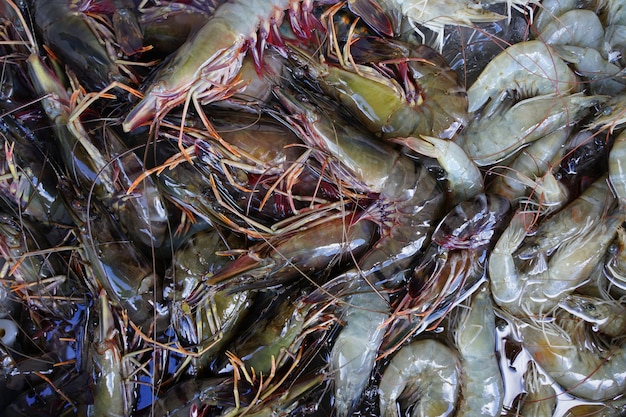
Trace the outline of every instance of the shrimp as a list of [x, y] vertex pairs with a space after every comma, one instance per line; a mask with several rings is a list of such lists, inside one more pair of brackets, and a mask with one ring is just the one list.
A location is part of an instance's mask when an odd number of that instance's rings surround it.
[[35, 134], [12, 115], [6, 115], [0, 119], [0, 132], [2, 136], [0, 140], [3, 144], [4, 151], [0, 159], [0, 191], [5, 201], [19, 212], [41, 223], [63, 222], [66, 216], [59, 204], [60, 200], [56, 187], [56, 173], [50, 158], [46, 160], [45, 151], [38, 146]]
[[549, 45], [567, 45], [593, 48], [597, 50], [601, 48], [604, 37], [604, 29], [600, 20], [597, 14], [590, 10], [574, 9], [566, 12], [559, 16], [548, 24], [543, 29], [537, 36], [537, 38]]
[[114, 12], [113, 10], [112, 23], [115, 37], [123, 53], [129, 56], [139, 52], [143, 46], [143, 34], [139, 24], [138, 17], [133, 0], [113, 0]]
[[242, 87], [235, 79], [241, 68], [245, 51], [248, 50], [252, 53], [256, 63], [260, 65], [266, 43], [281, 43], [281, 38], [278, 29], [285, 10], [289, 10], [290, 22], [294, 32], [302, 38], [306, 38], [314, 25], [312, 11], [312, 1], [280, 0], [263, 1], [254, 5], [241, 0], [231, 0], [220, 5], [209, 19], [161, 68], [142, 99], [125, 118], [122, 126], [127, 133], [142, 125], [160, 120], [175, 107], [183, 103], [187, 106], [190, 101], [208, 103], [228, 97]]
[[621, 208], [626, 208], [626, 131], [622, 131], [616, 138], [609, 154], [609, 171], [608, 178], [611, 185], [611, 188], [615, 194]]
[[288, 91], [275, 89], [275, 93], [291, 116], [286, 116], [301, 125], [296, 126], [302, 141], [322, 151], [314, 155], [322, 163], [328, 165], [331, 173], [358, 192], [377, 196], [374, 202], [365, 209], [360, 217], [376, 222], [379, 226], [381, 238], [361, 258], [358, 263], [361, 273], [367, 276], [374, 273], [383, 277], [389, 277], [396, 271], [404, 269], [423, 245], [433, 228], [432, 222], [442, 208], [444, 195], [437, 183], [424, 166], [395, 150], [389, 144], [376, 142], [373, 138], [344, 122], [332, 120], [329, 114], [309, 103], [301, 100]]
[[392, 358], [384, 372], [378, 388], [381, 415], [385, 417], [408, 415], [405, 410], [412, 408], [411, 416], [450, 416], [454, 415], [461, 385], [461, 366], [456, 352], [444, 344], [433, 339], [425, 339], [410, 343], [397, 351]]
[[613, 97], [619, 95], [626, 87], [621, 77], [622, 69], [613, 63], [605, 59], [597, 49], [589, 47], [574, 46], [568, 45], [554, 45], [555, 50], [557, 51], [562, 59], [573, 64], [578, 74], [583, 77], [582, 84], [589, 84], [589, 89], [592, 94], [605, 94]]
[[602, 14], [606, 16], [606, 21], [607, 25], [626, 25], [626, 6], [622, 0], [600, 0], [599, 5], [601, 6], [601, 10]]
[[623, 291], [626, 291], [626, 230], [624, 230], [624, 225], [620, 225], [617, 229], [617, 233], [615, 253], [611, 256], [609, 256], [607, 261], [604, 266], [604, 274], [609, 281], [618, 288]]
[[[350, 42], [350, 56], [341, 58], [344, 64], [342, 68], [322, 62], [318, 63], [302, 52], [290, 47], [291, 71], [295, 79], [315, 86], [347, 108], [368, 130], [385, 139], [390, 138], [425, 135], [451, 139], [463, 125], [467, 125], [467, 95], [456, 74], [447, 64], [444, 58], [433, 49], [425, 45], [414, 46], [395, 40], [361, 38]], [[393, 78], [387, 73], [396, 67], [397, 75]], [[358, 62], [367, 62], [374, 66], [363, 65]]]
[[467, 308], [459, 306], [459, 315], [456, 319], [456, 327], [453, 332], [456, 346], [460, 354], [461, 366], [462, 392], [457, 416], [497, 416], [501, 414], [504, 396], [504, 385], [496, 354], [496, 333], [494, 307], [487, 285], [483, 287], [475, 293], [470, 304]]
[[351, 288], [340, 298], [346, 304], [343, 312], [339, 317], [345, 324], [337, 336], [330, 354], [330, 369], [334, 376], [335, 411], [338, 417], [346, 417], [352, 415], [359, 402], [373, 370], [378, 351], [385, 335], [386, 323], [389, 316], [388, 296], [383, 292], [375, 291], [369, 282], [360, 277], [352, 270], [339, 276], [323, 288], [331, 287], [337, 283], [348, 281]]
[[522, 405], [519, 414], [521, 416], [548, 417], [552, 417], [556, 408], [557, 397], [556, 392], [547, 379], [545, 375], [541, 374], [537, 367], [536, 363], [531, 361], [528, 366], [523, 378], [526, 392], [524, 396]]
[[397, 349], [404, 341], [421, 331], [437, 326], [448, 312], [477, 290], [485, 278], [485, 265], [484, 260], [492, 240], [503, 227], [509, 211], [510, 205], [506, 199], [492, 195], [479, 194], [475, 197], [459, 204], [444, 217], [436, 227], [430, 244], [422, 256], [422, 260], [413, 271], [407, 286], [407, 293], [396, 305], [383, 348], [385, 352], [380, 356], [385, 356]]
[[373, 222], [361, 218], [352, 219], [354, 212], [339, 213], [339, 217], [330, 215], [328, 219], [311, 222], [306, 225], [288, 233], [283, 233], [258, 244], [246, 251], [243, 255], [208, 278], [206, 283], [230, 287], [231, 291], [237, 288], [255, 288], [272, 286], [285, 283], [299, 277], [326, 276], [332, 269], [353, 259], [357, 259], [369, 250], [376, 228]]
[[626, 353], [619, 338], [614, 340], [607, 349], [601, 349], [588, 340], [578, 322], [570, 317], [564, 317], [560, 320], [552, 321], [545, 320], [519, 324], [518, 328], [522, 338], [524, 346], [531, 354], [536, 362], [560, 385], [569, 393], [584, 399], [596, 401], [611, 400], [622, 394], [626, 388], [626, 376], [625, 370]]
[[397, 9], [408, 21], [425, 42], [425, 36], [418, 26], [423, 26], [435, 32], [437, 37], [434, 43], [434, 48], [442, 50], [444, 41], [444, 29], [446, 25], [473, 27], [474, 23], [503, 21], [507, 17], [488, 10], [482, 5], [501, 3], [506, 3], [510, 14], [510, 8], [519, 5], [526, 7], [530, 4], [539, 3], [535, 0], [509, 0], [503, 1], [495, 0], [477, 3], [465, 0], [440, 0], [436, 1], [422, 0], [386, 0], [381, 3], [390, 15]]
[[478, 78], [467, 91], [469, 103], [468, 112], [475, 112], [482, 108], [489, 100], [494, 101], [505, 91], [511, 91], [524, 97], [552, 94], [562, 95], [575, 91], [578, 85], [578, 80], [575, 74], [558, 55], [552, 46], [536, 40], [517, 43], [504, 50], [488, 63]]
[[115, 57], [111, 57], [106, 48], [96, 36], [82, 12], [72, 10], [72, 1], [67, 0], [59, 1], [51, 1], [39, 0], [34, 2], [34, 19], [45, 44], [49, 46], [64, 64], [68, 65], [81, 79], [82, 83], [88, 86], [93, 90], [101, 90], [114, 81], [128, 84], [130, 72], [115, 62]]
[[502, 172], [498, 173], [496, 178], [489, 184], [488, 191], [503, 196], [513, 202], [521, 200], [522, 204], [531, 203], [534, 208], [540, 210], [543, 215], [560, 209], [567, 201], [569, 194], [564, 185], [558, 181], [553, 173], [554, 167], [550, 166], [551, 161], [558, 155], [570, 134], [570, 128], [561, 128], [532, 143], [521, 151], [517, 156]]
[[60, 180], [59, 187], [66, 207], [72, 216], [79, 232], [78, 237], [82, 244], [80, 249], [81, 255], [88, 265], [91, 276], [95, 281], [94, 286], [104, 288], [114, 305], [119, 306], [126, 310], [131, 321], [139, 328], [145, 330], [149, 329], [157, 317], [159, 327], [168, 319], [168, 312], [163, 309], [160, 300], [155, 301], [155, 297], [161, 284], [160, 279], [154, 272], [152, 264], [127, 239], [117, 223], [98, 201], [92, 200], [90, 205], [75, 186], [66, 180]]
[[[126, 147], [122, 140], [109, 128], [104, 129], [108, 137], [100, 142], [100, 146], [96, 146], [97, 136], [89, 134], [71, 107], [71, 98], [59, 79], [45, 64], [43, 60], [37, 53], [37, 48], [33, 41], [33, 50], [26, 61], [28, 69], [35, 91], [43, 97], [42, 104], [47, 115], [52, 123], [56, 141], [61, 150], [61, 156], [76, 182], [86, 190], [93, 189], [94, 195], [121, 219], [124, 229], [137, 241], [149, 245], [159, 246], [163, 242], [167, 224], [167, 212], [165, 203], [151, 178], [143, 175], [144, 168], [141, 159]], [[124, 195], [137, 178], [142, 186], [130, 195]]]
[[585, 116], [594, 107], [603, 102], [604, 96], [586, 96], [580, 93], [558, 97], [553, 94], [532, 97], [519, 102], [511, 106], [512, 100], [507, 92], [501, 102], [497, 101], [491, 102], [488, 106], [489, 111], [473, 120], [458, 139], [458, 141], [471, 159], [479, 166], [491, 165], [502, 161], [515, 153], [521, 148], [557, 130], [573, 125]]
[[65, 303], [60, 303], [58, 299], [73, 293], [74, 277], [68, 267], [60, 256], [59, 249], [50, 247], [45, 237], [41, 235], [38, 229], [26, 219], [18, 219], [3, 213], [0, 217], [0, 253], [3, 261], [0, 273], [0, 278], [7, 279], [12, 291], [24, 299], [29, 306], [37, 308], [54, 316], [68, 318], [72, 316], [71, 307]]
[[525, 234], [525, 224], [528, 214], [520, 211], [515, 216], [496, 244], [489, 258], [488, 269], [493, 297], [499, 306], [505, 308], [515, 315], [530, 316], [544, 314], [556, 306], [562, 298], [570, 294], [587, 279], [594, 268], [604, 255], [614, 235], [617, 225], [623, 221], [623, 216], [613, 215], [594, 222], [592, 226], [566, 240], [564, 235], [561, 242], [555, 249], [549, 260], [544, 260], [529, 271], [521, 268], [516, 263], [513, 254], [524, 241]]
[[594, 131], [607, 131], [612, 134], [615, 131], [620, 131], [626, 123], [626, 94], [618, 94], [618, 95], [611, 97], [599, 110], [591, 122], [586, 126], [587, 130]]
[[543, 31], [546, 26], [568, 11], [572, 10], [578, 7], [580, 1], [576, 0], [543, 0], [535, 17], [533, 24], [534, 29], [539, 33]]
[[526, 239], [515, 254], [525, 260], [538, 258], [544, 256], [549, 256], [560, 244], [568, 242], [585, 233], [590, 229], [594, 227], [594, 223], [608, 212], [614, 204], [615, 200], [610, 193], [606, 174], [593, 183], [577, 198], [561, 210], [542, 223], [533, 235]]
[[[297, 357], [306, 336], [315, 333], [315, 340], [306, 345], [306, 354], [312, 356], [326, 339], [323, 334], [337, 321], [333, 316], [324, 317], [323, 313], [330, 303], [318, 308], [314, 303], [306, 302], [306, 294], [295, 299], [270, 294], [271, 300], [269, 306], [264, 309], [252, 327], [240, 331], [229, 347], [229, 356], [235, 356], [244, 365], [255, 373], [267, 376], [275, 369], [279, 371], [289, 361]], [[223, 357], [217, 359], [215, 366], [216, 373], [221, 374], [233, 371], [233, 365]]]
[[593, 330], [607, 335], [611, 337], [616, 338], [624, 334], [626, 327], [626, 307], [620, 302], [614, 299], [604, 300], [599, 298], [575, 294], [573, 294], [559, 301], [559, 307], [573, 315], [593, 325]]
[[[233, 397], [233, 378], [217, 377], [212, 378], [194, 379], [178, 383], [161, 395], [159, 397], [152, 406], [153, 416], [174, 417], [179, 417], [202, 416], [201, 411], [211, 406], [232, 407], [237, 406]], [[247, 405], [246, 402], [241, 405]]]
[[482, 174], [476, 165], [459, 145], [450, 140], [446, 140], [428, 136], [420, 136], [419, 138], [411, 136], [410, 137], [393, 139], [390, 141], [404, 145], [419, 154], [437, 159], [437, 160], [446, 173], [446, 178], [448, 182], [448, 192], [451, 196], [451, 200], [452, 204], [457, 204], [470, 199], [483, 191], [483, 181]]
[[233, 260], [228, 256], [220, 256], [219, 252], [234, 248], [241, 244], [239, 239], [233, 234], [223, 235], [213, 228], [193, 234], [176, 251], [171, 265], [166, 274], [166, 283], [163, 290], [164, 298], [170, 304], [171, 324], [183, 345], [196, 347], [199, 352], [193, 363], [201, 373], [234, 336], [234, 330], [246, 316], [254, 299], [254, 294], [250, 291], [229, 292], [228, 289], [220, 291], [204, 284], [203, 279], [209, 277]]
[[88, 407], [87, 416], [92, 417], [121, 417], [130, 416], [133, 406], [133, 384], [125, 379], [129, 372], [128, 366], [124, 362], [121, 341], [119, 332], [115, 325], [113, 314], [105, 291], [101, 290], [98, 299], [98, 323], [90, 351], [95, 373], [94, 378], [95, 383], [94, 390], [94, 404]]

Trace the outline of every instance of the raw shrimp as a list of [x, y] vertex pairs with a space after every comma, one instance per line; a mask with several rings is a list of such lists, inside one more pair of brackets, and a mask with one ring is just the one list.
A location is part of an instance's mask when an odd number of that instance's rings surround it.
[[327, 219], [311, 222], [293, 231], [282, 233], [256, 245], [245, 251], [243, 255], [207, 279], [208, 284], [228, 287], [233, 291], [239, 289], [271, 287], [298, 279], [308, 279], [325, 278], [336, 267], [360, 257], [368, 250], [374, 237], [376, 228], [373, 222], [359, 218], [348, 211], [335, 216], [330, 212]]
[[453, 204], [458, 204], [475, 196], [483, 191], [483, 181], [482, 174], [478, 168], [461, 147], [453, 141], [427, 136], [411, 137], [392, 139], [392, 141], [406, 146], [421, 155], [437, 159], [437, 160], [446, 173], [446, 178], [448, 182], [448, 192], [451, 196], [450, 202]]
[[[313, 356], [325, 340], [324, 334], [337, 320], [331, 316], [325, 317], [323, 314], [330, 304], [318, 308], [314, 303], [307, 303], [305, 294], [297, 298], [285, 297], [280, 291], [276, 293], [268, 293], [271, 300], [269, 306], [263, 310], [252, 326], [238, 332], [237, 336], [230, 345], [228, 351], [238, 359], [246, 369], [251, 369], [253, 373], [260, 374], [265, 376], [270, 375], [274, 368], [278, 371], [291, 360], [297, 357], [306, 336], [314, 332], [314, 341], [306, 344], [306, 356]], [[221, 374], [234, 371], [231, 362], [222, 357], [217, 359], [215, 366], [216, 373]]]
[[619, 94], [608, 99], [600, 108], [593, 120], [587, 125], [587, 129], [593, 131], [597, 130], [602, 131], [606, 130], [610, 133], [621, 130], [626, 122], [626, 94]]
[[624, 229], [624, 225], [620, 225], [617, 229], [617, 235], [614, 254], [608, 257], [608, 259], [604, 267], [604, 274], [610, 282], [622, 291], [626, 291], [626, 230]]
[[393, 14], [397, 9], [409, 21], [417, 33], [421, 35], [424, 41], [425, 36], [418, 26], [423, 26], [433, 31], [437, 34], [434, 47], [439, 50], [443, 47], [444, 39], [444, 29], [446, 25], [473, 27], [473, 23], [488, 22], [494, 22], [503, 20], [507, 17], [490, 11], [482, 6], [499, 3], [506, 3], [510, 14], [510, 9], [519, 5], [526, 7], [530, 4], [539, 2], [535, 0], [509, 0], [503, 1], [495, 0], [478, 3], [465, 0], [440, 0], [436, 1], [422, 0], [385, 0], [381, 2], [383, 7], [389, 14]]
[[506, 49], [489, 62], [478, 78], [467, 91], [469, 102], [468, 112], [476, 112], [489, 101], [494, 101], [505, 91], [511, 91], [524, 97], [552, 94], [561, 95], [574, 92], [578, 85], [578, 78], [551, 46], [539, 41], [528, 41], [515, 44]]
[[61, 257], [58, 250], [50, 248], [47, 240], [36, 227], [25, 218], [19, 219], [0, 213], [0, 254], [3, 262], [0, 271], [0, 278], [5, 279], [13, 292], [23, 298], [26, 302], [30, 306], [57, 317], [69, 318], [72, 314], [69, 303], [60, 303], [59, 299], [72, 293], [72, 274]]
[[614, 338], [622, 336], [626, 330], [626, 308], [622, 302], [615, 300], [611, 298], [606, 300], [598, 298], [576, 294], [573, 294], [559, 301], [559, 307], [573, 315], [580, 318], [586, 322], [592, 324], [594, 331], [602, 333]]
[[47, 158], [43, 149], [39, 147], [33, 132], [11, 114], [3, 116], [0, 120], [0, 132], [2, 136], [0, 141], [3, 145], [4, 152], [0, 151], [0, 192], [4, 200], [18, 212], [44, 224], [55, 221], [60, 222], [66, 221], [63, 205], [59, 205], [60, 201], [56, 187], [56, 174], [53, 165], [52, 158]]
[[535, 209], [539, 209], [543, 215], [560, 209], [567, 201], [569, 193], [563, 184], [557, 180], [552, 171], [557, 167], [551, 167], [551, 162], [560, 152], [570, 133], [570, 128], [561, 128], [532, 143], [521, 151], [511, 163], [496, 174], [497, 176], [490, 184], [488, 188], [489, 192], [503, 196], [513, 202], [521, 200], [521, 204], [529, 204]]
[[545, 26], [545, 28], [536, 37], [543, 42], [550, 45], [567, 45], [593, 48], [600, 51], [604, 37], [604, 29], [600, 20], [597, 14], [591, 10], [573, 9], [562, 14]]
[[[153, 416], [166, 417], [179, 417], [202, 416], [201, 411], [212, 406], [229, 407], [235, 407], [236, 405], [233, 395], [233, 383], [232, 378], [214, 377], [215, 378], [193, 379], [178, 383], [159, 396], [152, 406]], [[240, 405], [248, 405], [245, 401]]]
[[585, 233], [595, 226], [595, 222], [610, 210], [615, 201], [610, 192], [606, 174], [589, 186], [580, 196], [554, 215], [542, 222], [540, 226], [532, 236], [528, 237], [516, 252], [516, 255], [525, 260], [548, 256], [561, 244], [568, 242]]
[[127, 310], [128, 316], [134, 324], [145, 331], [149, 329], [156, 317], [160, 318], [158, 325], [163, 325], [169, 318], [155, 295], [159, 293], [161, 282], [153, 269], [153, 265], [127, 239], [115, 221], [98, 201], [91, 200], [91, 205], [74, 185], [65, 180], [60, 180], [59, 188], [64, 201], [78, 228], [82, 257], [88, 265], [95, 282], [94, 286], [104, 288], [114, 305], [118, 305]]
[[123, 53], [130, 56], [140, 51], [143, 46], [143, 34], [139, 24], [136, 7], [133, 0], [112, 0], [114, 11], [111, 19], [116, 40], [118, 42]]
[[553, 45], [555, 50], [557, 51], [562, 59], [573, 64], [577, 73], [584, 79], [580, 81], [582, 85], [589, 85], [589, 91], [593, 94], [604, 94], [614, 97], [619, 95], [626, 87], [622, 78], [622, 69], [618, 66], [604, 58], [598, 50], [590, 47], [586, 47], [566, 45]]
[[208, 278], [231, 261], [232, 257], [222, 255], [218, 253], [241, 246], [241, 240], [233, 234], [220, 233], [215, 229], [209, 229], [197, 233], [188, 238], [175, 252], [171, 267], [166, 274], [166, 283], [163, 291], [164, 299], [170, 303], [171, 323], [181, 342], [187, 347], [196, 347], [200, 356], [194, 358], [194, 364], [201, 374], [217, 355], [232, 338], [235, 330], [250, 309], [254, 296], [250, 291], [241, 291], [230, 293], [228, 289], [219, 291], [205, 284], [202, 280]]
[[626, 5], [623, 0], [601, 0], [598, 2], [601, 7], [601, 13], [606, 17], [606, 21], [607, 25], [626, 25]]
[[536, 363], [531, 361], [528, 366], [523, 378], [526, 393], [523, 398], [523, 402], [519, 414], [521, 416], [546, 417], [552, 417], [556, 407], [557, 397], [556, 392], [547, 379], [537, 368]]
[[207, 103], [219, 100], [231, 95], [242, 87], [235, 79], [240, 70], [246, 50], [250, 50], [259, 66], [267, 43], [280, 43], [282, 38], [277, 29], [285, 11], [289, 10], [290, 21], [294, 32], [303, 38], [308, 37], [314, 25], [314, 18], [312, 14], [312, 1], [286, 0], [276, 0], [264, 1], [254, 5], [244, 0], [231, 0], [220, 5], [209, 19], [161, 68], [142, 99], [127, 116], [123, 123], [124, 130], [128, 132], [142, 125], [160, 120], [173, 108], [184, 103], [188, 105], [190, 101]]
[[616, 228], [623, 220], [623, 216], [616, 214], [598, 220], [597, 218], [583, 231], [567, 239], [563, 234], [561, 243], [553, 248], [554, 252], [549, 259], [541, 259], [530, 271], [517, 264], [513, 254], [522, 243], [526, 234], [526, 222], [528, 213], [518, 212], [495, 246], [490, 256], [488, 266], [492, 292], [494, 299], [499, 306], [505, 308], [515, 315], [522, 316], [534, 316], [547, 313], [558, 304], [561, 299], [571, 293], [587, 279], [596, 265], [602, 258], [614, 236]]
[[385, 293], [374, 290], [369, 282], [352, 272], [348, 272], [338, 277], [323, 288], [327, 288], [346, 280], [350, 281], [348, 293], [340, 297], [345, 306], [343, 313], [339, 318], [345, 323], [335, 341], [329, 357], [330, 369], [334, 376], [334, 392], [336, 413], [338, 417], [346, 417], [352, 415], [370, 378], [379, 348], [385, 335], [386, 323], [389, 316], [389, 310], [388, 297]]
[[551, 321], [545, 320], [519, 324], [519, 331], [522, 337], [524, 346], [531, 354], [536, 362], [559, 384], [570, 394], [586, 399], [596, 401], [611, 400], [622, 394], [626, 388], [626, 354], [622, 342], [619, 338], [614, 340], [607, 349], [601, 349], [589, 340], [589, 336], [585, 336], [584, 331], [572, 317], [563, 317], [562, 320]]
[[[356, 66], [346, 63], [344, 68], [317, 61], [292, 47], [290, 54], [292, 73], [296, 80], [303, 78], [343, 105], [370, 131], [383, 138], [389, 138], [424, 135], [451, 139], [461, 127], [467, 124], [467, 95], [456, 74], [447, 64], [444, 58], [433, 49], [424, 45], [413, 46], [396, 40], [361, 38], [350, 43], [350, 57], [344, 57], [343, 61], [355, 62]], [[391, 77], [388, 72], [395, 67], [398, 75]], [[364, 61], [374, 66], [358, 64]]]
[[611, 188], [615, 194], [621, 208], [626, 208], [626, 131], [622, 131], [615, 140], [609, 154], [609, 171], [608, 178], [611, 185]]
[[314, 154], [322, 163], [327, 164], [331, 173], [336, 178], [359, 193], [377, 195], [372, 203], [364, 211], [360, 217], [378, 223], [381, 237], [368, 252], [363, 255], [358, 264], [361, 273], [367, 276], [373, 273], [386, 278], [405, 268], [423, 245], [433, 228], [432, 223], [442, 208], [444, 195], [437, 183], [424, 166], [395, 150], [388, 144], [378, 142], [373, 138], [342, 120], [333, 120], [329, 109], [323, 111], [309, 102], [304, 101], [285, 90], [274, 90], [291, 116], [287, 116], [300, 125], [296, 126], [302, 141], [322, 151]]
[[[159, 246], [164, 239], [167, 223], [167, 213], [165, 204], [151, 177], [143, 175], [144, 168], [141, 159], [127, 148], [121, 139], [109, 128], [103, 129], [107, 136], [98, 148], [95, 143], [97, 136], [89, 134], [83, 124], [72, 113], [71, 98], [58, 77], [47, 66], [34, 48], [26, 61], [36, 92], [44, 97], [42, 101], [45, 112], [53, 124], [53, 131], [63, 159], [75, 180], [85, 191], [93, 192], [122, 222], [124, 228], [134, 239], [147, 245]], [[141, 187], [137, 187], [134, 193], [124, 195], [137, 178], [141, 179]]]
[[543, 0], [536, 14], [533, 22], [533, 26], [538, 33], [544, 30], [546, 26], [568, 11], [575, 9], [579, 6], [579, 0]]
[[98, 324], [94, 333], [90, 354], [94, 369], [94, 404], [88, 407], [87, 416], [92, 417], [121, 417], [130, 416], [133, 407], [134, 389], [132, 382], [125, 380], [129, 373], [129, 366], [124, 363], [122, 343], [120, 333], [115, 324], [115, 318], [105, 291], [101, 290], [98, 299]]
[[408, 292], [396, 306], [383, 348], [386, 355], [394, 351], [406, 340], [421, 331], [437, 326], [447, 313], [477, 290], [485, 278], [485, 262], [487, 251], [493, 239], [504, 226], [510, 206], [507, 200], [499, 196], [480, 194], [455, 206], [441, 221], [435, 230], [430, 244], [422, 256], [422, 260], [414, 270], [407, 286]]
[[34, 2], [34, 19], [45, 44], [51, 48], [64, 64], [69, 66], [79, 77], [83, 83], [93, 91], [102, 90], [112, 82], [116, 81], [124, 83], [128, 82], [127, 71], [115, 62], [115, 57], [111, 57], [105, 46], [101, 43], [88, 22], [82, 11], [72, 10], [72, 1], [68, 0], [58, 1], [38, 0]]
[[516, 152], [521, 148], [559, 129], [565, 128], [574, 124], [584, 117], [591, 109], [603, 101], [604, 96], [586, 96], [581, 93], [559, 96], [552, 94], [532, 97], [513, 104], [513, 100], [509, 92], [505, 92], [502, 98], [488, 104], [484, 114], [473, 120], [457, 140], [471, 159], [479, 166], [491, 165], [502, 161]]
[[469, 306], [458, 306], [459, 315], [456, 319], [456, 326], [453, 332], [456, 346], [460, 354], [461, 366], [462, 391], [457, 416], [491, 416], [495, 417], [501, 414], [504, 396], [504, 385], [496, 354], [496, 333], [494, 307], [488, 287], [484, 286], [475, 293]]
[[440, 342], [430, 339], [425, 339], [410, 343], [397, 351], [392, 358], [384, 372], [378, 388], [381, 416], [389, 417], [409, 415], [406, 410], [411, 410], [410, 416], [451, 416], [459, 414], [454, 414], [461, 386], [460, 365], [457, 352]]

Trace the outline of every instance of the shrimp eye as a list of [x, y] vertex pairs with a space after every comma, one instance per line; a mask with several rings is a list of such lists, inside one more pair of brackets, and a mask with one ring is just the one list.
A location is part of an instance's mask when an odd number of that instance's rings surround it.
[[590, 311], [594, 311], [596, 310], [596, 306], [593, 304], [589, 303], [584, 306], [585, 310]]
[[295, 68], [292, 73], [293, 77], [299, 80], [304, 78], [305, 76], [305, 72], [303, 69], [299, 68]]

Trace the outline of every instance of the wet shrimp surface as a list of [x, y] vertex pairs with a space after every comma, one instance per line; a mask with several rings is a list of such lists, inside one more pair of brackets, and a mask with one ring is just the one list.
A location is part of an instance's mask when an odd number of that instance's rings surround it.
[[62, 0], [0, 0], [0, 416], [176, 417], [239, 416], [429, 416], [616, 417], [626, 415], [626, 60], [626, 12], [619, 1], [495, 0], [479, 2], [240, 0], [200, 1], [114, 0], [93, 3]]

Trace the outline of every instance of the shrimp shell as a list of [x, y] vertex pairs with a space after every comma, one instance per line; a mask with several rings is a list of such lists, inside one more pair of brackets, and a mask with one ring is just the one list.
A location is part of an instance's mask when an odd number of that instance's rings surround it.
[[513, 90], [526, 97], [556, 93], [563, 94], [574, 92], [578, 84], [577, 76], [558, 55], [553, 47], [540, 41], [528, 41], [515, 44], [506, 49], [487, 64], [477, 79], [468, 90], [469, 112], [475, 112], [485, 105], [489, 100], [493, 100], [505, 90]]

